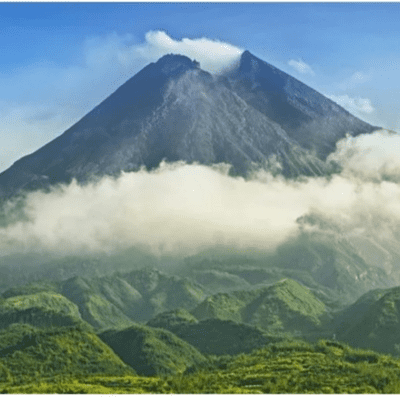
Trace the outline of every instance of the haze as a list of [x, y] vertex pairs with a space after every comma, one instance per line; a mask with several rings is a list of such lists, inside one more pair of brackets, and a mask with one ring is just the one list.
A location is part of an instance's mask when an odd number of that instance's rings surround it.
[[[106, 177], [97, 182], [82, 186], [75, 182], [55, 188], [49, 193], [35, 192], [29, 194], [17, 219], [0, 229], [1, 254], [35, 251], [53, 252], [60, 255], [81, 252], [111, 252], [137, 245], [149, 245], [155, 254], [192, 254], [204, 247], [219, 244], [242, 248], [254, 247], [263, 250], [272, 250], [289, 238], [297, 235], [308, 227], [298, 223], [300, 217], [312, 214], [339, 227], [345, 234], [372, 232], [376, 235], [397, 235], [400, 216], [399, 159], [393, 156], [393, 151], [400, 146], [400, 138], [384, 130], [371, 134], [342, 140], [330, 158], [341, 165], [342, 173], [327, 177], [290, 180], [259, 170], [249, 179], [228, 176], [228, 165], [204, 166], [180, 162], [171, 164], [163, 163], [157, 170], [124, 173], [117, 179]], [[22, 206], [8, 203], [9, 216]]]

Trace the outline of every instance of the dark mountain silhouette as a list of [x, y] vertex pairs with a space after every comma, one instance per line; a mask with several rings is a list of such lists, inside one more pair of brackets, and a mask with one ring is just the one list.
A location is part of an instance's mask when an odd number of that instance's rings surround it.
[[278, 165], [285, 176], [320, 175], [330, 171], [330, 166], [325, 163], [325, 158], [335, 148], [335, 143], [347, 133], [354, 135], [365, 132], [370, 132], [376, 128], [356, 118], [333, 102], [297, 80], [245, 51], [236, 67], [224, 76], [214, 76], [202, 70], [197, 62], [180, 55], [166, 55], [155, 63], [151, 63], [124, 84], [98, 106], [60, 136], [35, 152], [20, 159], [0, 175], [0, 197], [9, 197], [21, 191], [46, 187], [52, 184], [69, 182], [74, 178], [83, 183], [97, 176], [117, 175], [122, 171], [138, 170], [142, 165], [150, 169], [158, 166], [162, 160], [173, 161], [181, 160], [206, 164], [225, 162], [232, 165], [231, 173], [245, 175], [254, 164], [272, 167]]

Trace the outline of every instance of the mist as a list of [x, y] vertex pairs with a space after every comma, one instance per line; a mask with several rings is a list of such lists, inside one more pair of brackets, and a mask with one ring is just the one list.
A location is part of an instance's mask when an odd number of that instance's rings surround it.
[[[81, 185], [74, 181], [68, 185], [57, 186], [47, 193], [40, 191], [30, 193], [23, 201], [21, 217], [0, 228], [0, 251], [2, 255], [24, 252], [51, 252], [59, 255], [83, 252], [113, 252], [135, 246], [146, 245], [156, 254], [161, 255], [166, 253], [191, 254], [206, 246], [223, 245], [272, 251], [278, 246], [306, 229], [314, 230], [319, 228], [298, 223], [306, 215], [316, 215], [323, 220], [330, 221], [345, 233], [360, 234], [366, 232], [389, 236], [397, 234], [400, 221], [400, 163], [396, 157], [400, 144], [400, 137], [387, 131], [342, 139], [330, 158], [341, 165], [343, 171], [330, 177], [306, 178], [299, 180], [289, 180], [260, 169], [247, 178], [229, 176], [229, 165], [206, 166], [181, 162], [163, 163], [155, 170], [123, 173], [117, 178], [106, 177], [95, 183]], [[7, 208], [13, 211], [13, 203], [8, 203]]]

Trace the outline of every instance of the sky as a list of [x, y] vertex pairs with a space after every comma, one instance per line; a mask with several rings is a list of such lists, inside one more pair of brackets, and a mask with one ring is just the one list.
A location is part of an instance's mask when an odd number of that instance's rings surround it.
[[363, 120], [385, 128], [400, 131], [400, 55], [398, 51], [400, 10], [400, 3], [55, 3], [0, 3], [0, 171], [5, 170], [21, 157], [36, 150], [61, 134], [146, 65], [169, 53], [181, 53], [197, 59], [203, 68], [216, 73], [246, 50], [302, 81], [338, 103]]

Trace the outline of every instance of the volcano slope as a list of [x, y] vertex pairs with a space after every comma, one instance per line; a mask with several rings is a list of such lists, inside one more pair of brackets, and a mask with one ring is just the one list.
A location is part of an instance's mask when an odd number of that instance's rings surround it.
[[326, 156], [334, 150], [336, 142], [347, 134], [356, 135], [378, 129], [353, 116], [335, 103], [299, 81], [245, 51], [236, 67], [224, 75], [215, 76], [201, 69], [198, 63], [180, 55], [167, 55], [145, 67], [63, 134], [35, 152], [22, 158], [0, 175], [0, 198], [8, 198], [23, 191], [45, 188], [57, 183], [66, 183], [74, 179], [80, 182], [86, 182], [104, 175], [117, 175], [122, 171], [138, 170], [142, 166], [150, 169], [158, 166], [162, 160], [196, 162], [202, 164], [229, 163], [232, 167], [232, 173], [245, 176], [254, 165], [278, 168], [285, 176], [322, 175], [332, 171], [332, 165], [326, 163]]

